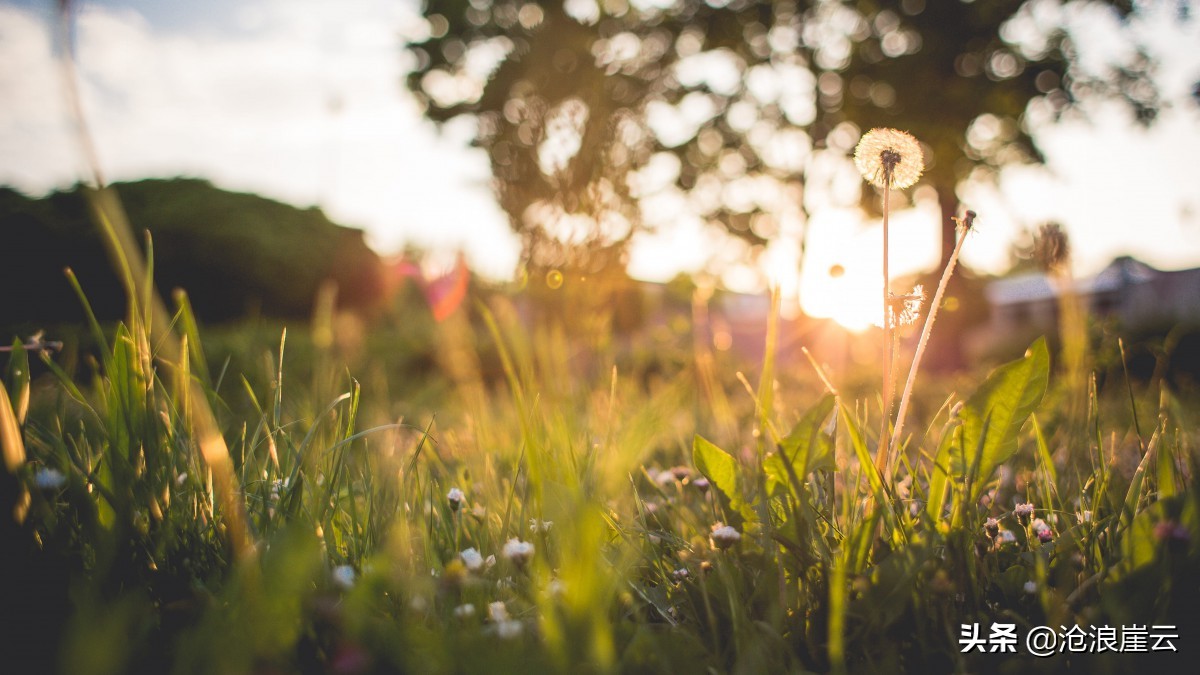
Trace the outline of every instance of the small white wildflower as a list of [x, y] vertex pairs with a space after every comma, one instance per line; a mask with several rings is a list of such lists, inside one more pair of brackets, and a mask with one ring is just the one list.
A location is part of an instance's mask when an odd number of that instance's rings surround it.
[[37, 488], [41, 490], [54, 490], [59, 488], [66, 483], [66, 476], [61, 472], [53, 468], [42, 468], [37, 471], [34, 476], [34, 482]]
[[1048, 531], [1051, 529], [1042, 518], [1037, 518], [1032, 521], [1031, 528], [1034, 533], [1040, 536], [1043, 531]]
[[514, 620], [505, 620], [497, 623], [496, 628], [496, 633], [501, 639], [510, 640], [519, 637], [523, 631], [523, 625], [520, 621]]
[[461, 552], [459, 556], [466, 568], [470, 571], [475, 572], [481, 569], [484, 564], [484, 560], [479, 551], [472, 547]]
[[447, 499], [452, 510], [457, 511], [459, 510], [465, 501], [465, 495], [461, 489], [456, 487], [450, 489], [447, 494]]
[[533, 544], [529, 542], [523, 542], [514, 537], [507, 541], [504, 545], [502, 550], [503, 556], [518, 566], [524, 565], [533, 555], [535, 549]]
[[690, 484], [691, 485], [702, 492], [702, 493], [706, 493], [710, 487], [710, 483], [708, 479], [703, 477], [699, 477], [691, 481]]
[[494, 622], [500, 622], [509, 620], [510, 616], [507, 610], [506, 604], [502, 601], [497, 601], [489, 604], [488, 609], [488, 615], [490, 620]]
[[1001, 543], [1015, 543], [1016, 539], [1015, 535], [1010, 530], [1004, 529], [1006, 530], [1001, 530], [999, 535]]
[[666, 486], [676, 481], [676, 479], [673, 473], [667, 469], [656, 473], [653, 477], [656, 484], [660, 486]]
[[530, 529], [534, 534], [539, 532], [544, 533], [548, 532], [553, 526], [553, 521], [548, 521], [534, 519], [530, 519]]
[[332, 578], [335, 584], [345, 590], [351, 589], [355, 585], [356, 575], [354, 569], [349, 565], [339, 565], [332, 570]]
[[686, 580], [689, 576], [689, 571], [685, 568], [681, 568], [673, 571], [671, 576], [677, 581], [681, 581]]
[[484, 564], [485, 569], [491, 569], [496, 563], [496, 558], [494, 554], [491, 554], [485, 559]]
[[176, 477], [175, 482], [177, 486], [182, 486], [186, 481], [188, 477], [187, 472], [182, 472]]
[[658, 546], [661, 542], [661, 536], [656, 534], [649, 534], [647, 537], [649, 542], [654, 546]]
[[473, 617], [476, 612], [475, 606], [470, 603], [465, 603], [467, 604], [460, 605], [454, 608], [453, 613], [454, 616], [459, 619], [465, 619]]
[[1092, 510], [1085, 510], [1078, 514], [1078, 519], [1081, 524], [1086, 523], [1092, 522]]
[[1024, 584], [1023, 589], [1027, 594], [1033, 594], [1037, 592], [1038, 588], [1036, 582], [1031, 580]]
[[730, 526], [719, 523], [713, 526], [711, 536], [712, 542], [715, 547], [719, 549], [727, 549], [733, 546], [739, 542], [741, 538], [741, 534], [734, 528]]

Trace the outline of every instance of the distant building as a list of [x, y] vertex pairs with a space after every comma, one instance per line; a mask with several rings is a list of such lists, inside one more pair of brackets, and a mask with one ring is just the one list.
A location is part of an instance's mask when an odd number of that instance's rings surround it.
[[971, 339], [971, 351], [981, 353], [1006, 343], [1022, 340], [1033, 334], [1054, 332], [1058, 326], [1059, 296], [1068, 290], [1078, 295], [1092, 317], [1114, 318], [1122, 328], [1134, 331], [1178, 324], [1200, 324], [1200, 268], [1176, 271], [1160, 271], [1127, 255], [1116, 259], [1094, 277], [1075, 280], [1067, 290], [1046, 274], [1034, 273], [998, 279], [988, 284], [984, 292], [990, 308], [990, 319]]

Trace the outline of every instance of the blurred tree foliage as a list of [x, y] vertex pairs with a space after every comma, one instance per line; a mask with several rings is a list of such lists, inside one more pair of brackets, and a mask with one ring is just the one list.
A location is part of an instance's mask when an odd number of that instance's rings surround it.
[[[329, 279], [337, 285], [340, 307], [366, 309], [381, 301], [386, 286], [381, 261], [364, 243], [361, 231], [334, 225], [319, 209], [299, 209], [255, 195], [226, 192], [203, 180], [175, 179], [114, 184], [135, 227], [149, 229], [153, 242], [156, 284], [164, 295], [176, 288], [185, 288], [200, 319], [220, 322], [252, 314], [275, 317], [309, 317], [320, 285]], [[83, 318], [80, 305], [64, 275], [64, 267], [73, 269], [97, 314], [103, 319], [121, 318], [125, 310], [124, 297], [79, 188], [32, 199], [10, 189], [0, 187], [0, 288], [0, 327], [13, 330], [30, 328], [45, 322], [74, 321]]]
[[809, 212], [829, 197], [835, 178], [819, 175], [828, 155], [845, 156], [865, 129], [888, 125], [910, 131], [927, 145], [928, 168], [924, 182], [937, 190], [943, 214], [943, 256], [951, 249], [958, 182], [1010, 162], [1040, 160], [1023, 119], [1032, 108], [1049, 120], [1065, 114], [1080, 100], [1097, 93], [1126, 99], [1143, 121], [1152, 119], [1157, 97], [1146, 76], [1153, 64], [1135, 44], [1099, 67], [1080, 65], [1066, 19], [1086, 13], [1111, 24], [1126, 22], [1132, 3], [1041, 0], [706, 0], [424, 0], [428, 34], [409, 44], [413, 65], [407, 81], [436, 123], [471, 115], [478, 123], [478, 143], [489, 153], [500, 203], [523, 242], [525, 258], [533, 271], [583, 264], [598, 267], [624, 262], [624, 244], [651, 220], [641, 207], [656, 197], [667, 222], [691, 214], [757, 248], [777, 234], [786, 205]]

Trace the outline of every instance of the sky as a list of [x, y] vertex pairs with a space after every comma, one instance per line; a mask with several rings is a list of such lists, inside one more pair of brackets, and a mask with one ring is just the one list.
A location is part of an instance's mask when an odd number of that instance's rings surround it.
[[[318, 205], [336, 222], [366, 230], [369, 243], [385, 255], [410, 245], [443, 253], [434, 264], [448, 265], [459, 248], [479, 273], [498, 280], [512, 277], [520, 249], [492, 195], [487, 158], [470, 146], [470, 124], [434, 128], [405, 89], [403, 41], [426, 31], [416, 0], [210, 0], [204, 3], [143, 0], [98, 0], [77, 4], [76, 42], [85, 111], [108, 180], [184, 175], [207, 178], [224, 189], [253, 192], [301, 206]], [[1200, 111], [1188, 95], [1200, 78], [1200, 20], [1178, 23], [1174, 2], [1148, 2], [1133, 32], [1148, 44], [1161, 64], [1156, 81], [1168, 104], [1155, 126], [1139, 129], [1119, 107], [1098, 106], [1088, 120], [1036, 125], [1034, 136], [1047, 158], [1047, 166], [1006, 168], [995, 185], [966, 185], [959, 197], [981, 215], [963, 253], [964, 263], [984, 273], [1004, 271], [1014, 239], [1043, 221], [1061, 221], [1071, 236], [1078, 275], [1094, 274], [1117, 255], [1130, 254], [1164, 270], [1200, 266]], [[751, 290], [772, 279], [811, 314], [828, 315], [852, 303], [878, 306], [880, 227], [853, 210], [829, 207], [810, 216], [807, 261], [802, 273], [796, 266], [801, 225], [785, 230], [756, 267], [740, 264], [720, 238], [700, 224], [684, 222], [637, 239], [630, 271], [639, 278], [663, 280], [725, 257], [723, 281], [735, 290]], [[72, 184], [84, 174], [65, 107], [49, 0], [0, 0], [0, 182], [34, 195]], [[905, 275], [937, 264], [938, 212], [930, 190], [912, 191], [913, 207], [894, 214], [891, 239], [893, 273]], [[1088, 29], [1094, 40], [1079, 45], [1081, 59], [1098, 59], [1123, 45], [1112, 26], [1099, 22]], [[834, 181], [858, 184], [843, 171]], [[845, 273], [829, 275], [835, 264]]]

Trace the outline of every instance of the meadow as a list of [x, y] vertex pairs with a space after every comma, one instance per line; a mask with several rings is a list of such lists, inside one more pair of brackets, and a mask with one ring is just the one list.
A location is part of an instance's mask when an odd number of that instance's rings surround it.
[[[918, 380], [908, 430], [890, 462], [879, 459], [881, 403], [875, 374], [829, 372], [817, 361], [776, 363], [777, 316], [768, 318], [764, 359], [749, 364], [710, 350], [688, 324], [648, 347], [632, 348], [601, 326], [580, 330], [551, 311], [529, 317], [515, 292], [484, 288], [444, 322], [408, 315], [374, 328], [345, 323], [326, 303], [307, 325], [200, 328], [183, 293], [168, 311], [157, 301], [144, 269], [125, 268], [130, 313], [116, 326], [90, 320], [83, 340], [61, 352], [19, 342], [7, 358], [0, 408], [4, 520], [3, 611], [6, 672], [336, 673], [627, 672], [1124, 672], [1181, 669], [1197, 641], [1191, 609], [1200, 598], [1200, 495], [1195, 488], [1196, 392], [1163, 375], [1130, 376], [1123, 343], [1101, 335], [1075, 370], [1040, 338], [1021, 357], [988, 370]], [[1043, 626], [1056, 633], [1052, 656], [1035, 657], [1026, 638]]]

